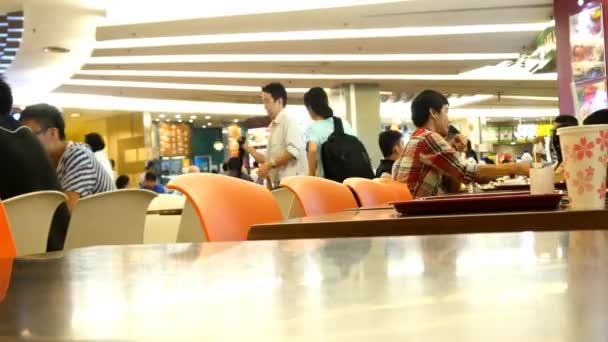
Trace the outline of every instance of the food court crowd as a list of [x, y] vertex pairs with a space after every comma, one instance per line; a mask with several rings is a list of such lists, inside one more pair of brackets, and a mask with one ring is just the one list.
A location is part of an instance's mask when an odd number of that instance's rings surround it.
[[[365, 146], [358, 140], [352, 126], [334, 115], [325, 91], [318, 87], [312, 88], [304, 95], [304, 102], [313, 122], [304, 130], [299, 124], [300, 120], [288, 111], [288, 93], [281, 83], [270, 83], [262, 88], [262, 102], [271, 121], [269, 141], [266, 152], [262, 153], [244, 143], [243, 150], [254, 158], [259, 167], [252, 172], [253, 178], [243, 171], [242, 158], [232, 158], [227, 164], [226, 175], [265, 184], [270, 188], [277, 188], [283, 178], [301, 175], [323, 177], [340, 182], [349, 177], [379, 178], [388, 177], [406, 184], [415, 198], [431, 196], [460, 190], [462, 184], [473, 182], [487, 182], [502, 176], [529, 174], [531, 164], [526, 162], [516, 163], [484, 164], [476, 162], [477, 157], [470, 156], [470, 142], [450, 125], [448, 99], [438, 91], [424, 90], [412, 101], [412, 120], [416, 128], [408, 142], [404, 143], [400, 132], [391, 130], [379, 133], [378, 144], [385, 158], [379, 164], [372, 166]], [[103, 151], [105, 145], [101, 136], [93, 133], [86, 136], [86, 144], [66, 141], [65, 122], [60, 110], [48, 104], [38, 104], [25, 107], [17, 121], [11, 114], [13, 104], [10, 86], [0, 79], [0, 199], [4, 200], [26, 193], [45, 190], [62, 191], [68, 198], [67, 205], [61, 205], [54, 216], [47, 247], [49, 251], [62, 249], [71, 212], [79, 199], [96, 194], [129, 187], [129, 177], [117, 175], [113, 169], [113, 161], [108, 160]], [[149, 164], [139, 180], [139, 187], [157, 192], [164, 192]], [[585, 124], [606, 123], [606, 111], [599, 111], [585, 119]], [[556, 127], [577, 125], [575, 117], [563, 115], [554, 120]], [[561, 159], [558, 138], [554, 133], [552, 143], [559, 163]]]

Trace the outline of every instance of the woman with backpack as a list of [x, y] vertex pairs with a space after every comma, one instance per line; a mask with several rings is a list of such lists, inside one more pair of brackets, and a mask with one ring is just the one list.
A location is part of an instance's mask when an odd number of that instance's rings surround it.
[[354, 130], [346, 121], [334, 117], [333, 110], [330, 108], [327, 93], [321, 87], [313, 87], [304, 96], [304, 103], [313, 122], [305, 132], [307, 147], [309, 170], [309, 175], [331, 179], [340, 182], [349, 177], [360, 177], [373, 178], [373, 173], [364, 147], [356, 137]]

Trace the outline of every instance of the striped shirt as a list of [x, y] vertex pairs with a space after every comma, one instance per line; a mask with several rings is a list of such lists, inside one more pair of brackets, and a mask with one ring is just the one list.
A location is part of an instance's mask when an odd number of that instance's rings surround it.
[[458, 152], [442, 137], [438, 134], [419, 127], [412, 135], [400, 159], [395, 163], [393, 177], [396, 180], [407, 184], [415, 198], [434, 196], [442, 193], [443, 177], [447, 176], [462, 183], [468, 183], [474, 180], [477, 172], [476, 165], [460, 161]]
[[56, 171], [63, 191], [68, 192], [74, 192], [80, 194], [81, 197], [86, 197], [90, 195], [115, 190], [115, 187], [110, 176], [99, 162], [95, 158], [93, 152], [89, 149], [87, 145], [69, 142], [58, 164]]

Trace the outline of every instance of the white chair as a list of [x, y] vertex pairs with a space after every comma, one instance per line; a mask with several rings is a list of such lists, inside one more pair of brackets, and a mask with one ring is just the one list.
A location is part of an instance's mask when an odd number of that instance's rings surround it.
[[197, 213], [194, 207], [190, 201], [186, 200], [182, 214], [177, 236], [177, 243], [198, 243], [207, 242], [207, 238], [203, 230]]
[[151, 201], [158, 195], [148, 190], [127, 189], [93, 195], [82, 199], [77, 202], [73, 211], [64, 246], [64, 251], [80, 247], [103, 245], [115, 245], [142, 244], [144, 240], [144, 230], [146, 214]]
[[[175, 243], [177, 240], [178, 230], [182, 216], [183, 215], [165, 215], [157, 213], [149, 213], [146, 217], [144, 236], [144, 243], [149, 244]], [[181, 210], [183, 211], [186, 197], [182, 196], [165, 194], [162, 194], [151, 201], [148, 211]]]
[[286, 188], [280, 188], [272, 191], [272, 194], [278, 204], [282, 214], [284, 220], [288, 219], [304, 217], [304, 212], [302, 207], [296, 197], [293, 191]]
[[24, 194], [3, 201], [6, 210], [17, 251], [17, 256], [45, 253], [52, 220], [55, 212], [60, 204], [66, 202], [67, 198], [63, 193], [56, 191], [41, 191]]

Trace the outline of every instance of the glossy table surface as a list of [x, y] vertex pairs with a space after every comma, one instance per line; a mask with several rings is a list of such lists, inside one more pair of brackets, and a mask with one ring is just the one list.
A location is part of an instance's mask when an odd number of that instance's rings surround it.
[[407, 341], [552, 341], [605, 341], [608, 334], [608, 233], [604, 231], [484, 234], [364, 239], [269, 241], [233, 243], [100, 247], [77, 250], [45, 258], [39, 257], [0, 261], [0, 341], [24, 339], [60, 341], [92, 340], [113, 341]]
[[477, 233], [508, 232], [581, 230], [598, 229], [608, 229], [608, 210], [599, 210], [577, 211], [562, 209], [543, 211], [527, 211], [436, 215], [402, 216], [393, 209], [381, 207], [346, 211], [324, 215], [291, 219], [276, 223], [257, 225], [252, 226], [248, 234], [248, 240], [309, 239], [417, 235]]

